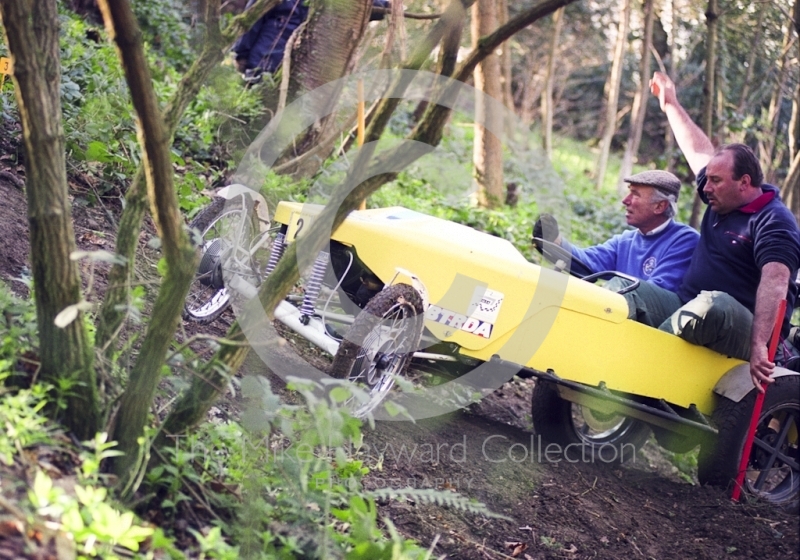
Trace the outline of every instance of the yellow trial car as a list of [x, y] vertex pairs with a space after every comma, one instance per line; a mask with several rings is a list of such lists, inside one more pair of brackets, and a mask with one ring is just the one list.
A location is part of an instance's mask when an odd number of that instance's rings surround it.
[[[383, 399], [401, 385], [414, 394], [400, 378], [427, 372], [458, 382], [430, 396], [395, 401], [417, 418], [443, 412], [460, 399], [457, 387], [470, 394], [493, 389], [515, 376], [536, 378], [531, 408], [534, 431], [545, 440], [557, 444], [567, 458], [616, 461], [630, 459], [652, 432], [663, 448], [681, 453], [701, 445], [697, 475], [702, 483], [729, 485], [736, 476], [756, 395], [747, 364], [629, 319], [625, 297], [600, 285], [528, 262], [509, 242], [471, 228], [400, 207], [351, 212], [325, 243], [322, 251], [306, 259], [313, 264], [299, 294], [289, 296], [274, 312], [275, 318], [333, 356], [331, 376], [360, 382], [369, 397], [353, 407], [356, 415], [376, 414]], [[229, 303], [233, 289], [251, 296], [291, 243], [297, 243], [297, 251], [323, 207], [282, 201], [269, 221], [264, 200], [243, 188], [230, 187], [192, 222], [201, 252], [200, 269], [186, 305], [185, 318], [201, 322], [216, 319]], [[777, 367], [776, 380], [768, 389], [749, 460], [745, 488], [750, 494], [790, 509], [797, 509], [800, 480], [798, 429], [800, 422], [800, 373]], [[268, 257], [258, 260], [264, 246], [272, 247]]]

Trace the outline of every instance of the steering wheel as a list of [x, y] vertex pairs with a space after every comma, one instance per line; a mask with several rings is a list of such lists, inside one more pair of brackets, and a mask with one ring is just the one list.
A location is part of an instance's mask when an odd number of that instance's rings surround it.
[[568, 262], [572, 261], [573, 265], [569, 271], [570, 274], [588, 282], [594, 282], [600, 279], [618, 277], [631, 283], [615, 292], [621, 295], [637, 289], [641, 283], [639, 279], [623, 273], [615, 271], [602, 271], [595, 273], [584, 272], [592, 269], [560, 245], [546, 240], [542, 238], [532, 238], [537, 242], [541, 243], [543, 250], [542, 254], [546, 259], [555, 264], [555, 270], [559, 272], [564, 270]]
[[593, 282], [599, 279], [607, 277], [618, 277], [631, 283], [614, 292], [621, 295], [632, 291], [639, 287], [641, 282], [638, 278], [616, 271], [600, 271], [583, 277], [583, 280]]

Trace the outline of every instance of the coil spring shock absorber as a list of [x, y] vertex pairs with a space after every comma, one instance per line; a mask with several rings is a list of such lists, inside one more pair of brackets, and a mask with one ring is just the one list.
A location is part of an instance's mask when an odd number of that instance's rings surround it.
[[305, 293], [302, 304], [299, 310], [301, 315], [300, 320], [302, 324], [308, 324], [311, 317], [314, 313], [315, 309], [314, 305], [320, 293], [322, 284], [329, 260], [329, 253], [325, 251], [321, 251], [318, 255], [315, 261], [308, 281], [306, 285]]
[[285, 238], [285, 233], [278, 233], [273, 243], [272, 250], [267, 264], [264, 273], [265, 278], [269, 276], [273, 272], [284, 252], [286, 247]]

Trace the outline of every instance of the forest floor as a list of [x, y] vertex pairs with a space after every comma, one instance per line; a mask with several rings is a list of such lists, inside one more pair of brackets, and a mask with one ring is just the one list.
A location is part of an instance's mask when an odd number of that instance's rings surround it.
[[[530, 431], [529, 406], [533, 381], [512, 381], [469, 410], [419, 422], [382, 422], [366, 432], [363, 460], [372, 469], [363, 482], [367, 488], [406, 488], [451, 490], [484, 503], [510, 520], [490, 519], [451, 507], [432, 505], [409, 499], [388, 501], [380, 506], [382, 516], [390, 518], [399, 532], [433, 548], [435, 557], [462, 559], [585, 559], [642, 559], [800, 558], [800, 529], [797, 516], [760, 504], [734, 505], [724, 489], [699, 486], [686, 481], [651, 441], [624, 466], [548, 460], [540, 452], [547, 444], [540, 444]], [[19, 295], [29, 294], [24, 279], [29, 275], [27, 211], [21, 170], [9, 164], [0, 145], [0, 226], [4, 235], [0, 248], [0, 277]], [[82, 179], [70, 182], [77, 241], [80, 249], [113, 251], [113, 223], [120, 204], [90, 205], [82, 203], [93, 188]], [[254, 355], [244, 368], [248, 373], [272, 376], [278, 386], [279, 382]], [[291, 344], [276, 346], [289, 361], [299, 359]], [[95, 270], [95, 289], [103, 290], [103, 270]], [[224, 315], [215, 327], [221, 334], [231, 317]]]

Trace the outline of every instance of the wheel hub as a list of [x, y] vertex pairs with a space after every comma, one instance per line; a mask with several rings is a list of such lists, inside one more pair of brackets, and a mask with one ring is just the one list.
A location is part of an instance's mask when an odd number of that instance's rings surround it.
[[222, 272], [222, 255], [226, 248], [224, 241], [220, 237], [210, 242], [204, 249], [197, 273], [199, 282], [216, 290], [223, 288], [224, 284]]

